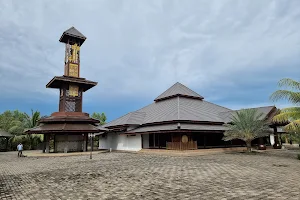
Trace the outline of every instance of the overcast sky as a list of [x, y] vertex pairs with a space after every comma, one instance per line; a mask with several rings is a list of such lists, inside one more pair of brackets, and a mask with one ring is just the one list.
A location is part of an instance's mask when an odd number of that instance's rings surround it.
[[273, 102], [269, 100], [269, 95], [277, 89], [277, 82], [281, 79], [287, 77], [299, 80], [300, 72], [300, 0], [294, 0], [173, 0], [88, 0], [84, 1], [68, 0], [19, 1], [0, 0], [0, 112], [10, 109], [17, 109], [27, 112], [32, 109], [41, 111], [43, 115], [48, 115], [58, 110], [58, 91], [54, 89], [46, 89], [45, 85], [55, 76], [63, 75], [64, 67], [64, 45], [58, 41], [63, 31], [74, 26], [88, 38], [81, 48], [81, 76], [93, 81], [97, 81], [98, 85], [84, 94], [84, 112], [105, 112], [109, 121], [153, 102], [156, 97], [176, 82], [180, 82], [203, 96], [208, 101], [233, 109], [270, 105], [285, 107], [289, 105], [285, 102]]

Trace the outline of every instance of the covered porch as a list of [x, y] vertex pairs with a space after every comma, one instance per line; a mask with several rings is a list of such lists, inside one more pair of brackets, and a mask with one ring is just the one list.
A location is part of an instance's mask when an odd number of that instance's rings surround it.
[[243, 141], [239, 140], [227, 141], [222, 140], [223, 136], [223, 132], [218, 131], [214, 132], [191, 132], [184, 131], [180, 132], [176, 132], [154, 133], [142, 134], [142, 149], [156, 149], [179, 150], [192, 150], [210, 148], [219, 148], [236, 147], [240, 147], [245, 145]]
[[[156, 149], [179, 150], [192, 150], [199, 149], [218, 148], [241, 147], [246, 145], [244, 141], [236, 139], [237, 140], [226, 141], [222, 140], [224, 135], [224, 131], [222, 126], [216, 126], [200, 125], [201, 130], [199, 130], [199, 125], [189, 126], [191, 129], [195, 126], [198, 130], [187, 129], [167, 130], [160, 130], [148, 132], [142, 132], [142, 149]], [[280, 136], [283, 132], [282, 129], [277, 127], [278, 126], [274, 126], [269, 128], [274, 132], [269, 136], [258, 138], [252, 141], [252, 146], [257, 147], [262, 150], [266, 148], [266, 146], [273, 146], [273, 148], [281, 148], [281, 143]], [[185, 128], [186, 124], [180, 124]], [[151, 128], [152, 130], [155, 128]]]

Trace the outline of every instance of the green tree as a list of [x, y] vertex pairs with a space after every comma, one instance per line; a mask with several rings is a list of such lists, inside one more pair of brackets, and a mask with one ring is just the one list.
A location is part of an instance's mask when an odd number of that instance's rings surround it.
[[[11, 140], [13, 144], [14, 145], [21, 142], [26, 144], [26, 146], [28, 149], [32, 149], [36, 146], [43, 141], [43, 136], [42, 134], [38, 134], [32, 135], [34, 134], [28, 134], [24, 135], [18, 134], [20, 135], [15, 135]], [[26, 130], [32, 128], [33, 128], [39, 125], [40, 116], [40, 112], [31, 110], [31, 115], [29, 115], [26, 113], [24, 113], [24, 115], [23, 126], [22, 124], [23, 129], [22, 133]]]
[[94, 112], [91, 117], [100, 121], [100, 125], [104, 125], [106, 122], [106, 118], [107, 120], [105, 113], [98, 113]]
[[281, 109], [281, 112], [273, 118], [274, 123], [275, 122], [284, 123], [289, 123], [283, 128], [288, 132], [295, 132], [299, 131], [300, 125], [300, 106], [299, 108], [300, 100], [300, 82], [287, 78], [286, 78], [279, 81], [278, 85], [283, 88], [283, 89], [275, 91], [271, 96], [270, 98], [274, 101], [282, 100], [286, 100], [296, 106], [288, 108]]
[[33, 128], [39, 125], [39, 121], [41, 117], [40, 114], [40, 112], [38, 111], [33, 111], [31, 108], [31, 116], [29, 116], [26, 112], [25, 115], [25, 128]]
[[239, 139], [245, 141], [247, 147], [247, 151], [250, 152], [252, 151], [251, 147], [251, 143], [254, 139], [266, 136], [270, 133], [270, 129], [267, 123], [262, 117], [263, 113], [258, 113], [257, 109], [244, 109], [239, 111], [232, 115], [231, 122], [224, 125], [228, 128], [224, 133], [224, 135], [223, 140], [228, 141], [228, 140]]
[[8, 111], [10, 110], [6, 111], [0, 115], [0, 129], [1, 129], [10, 133], [14, 135], [20, 135], [23, 133], [24, 127], [25, 118], [26, 118], [25, 114], [17, 110], [13, 111]]

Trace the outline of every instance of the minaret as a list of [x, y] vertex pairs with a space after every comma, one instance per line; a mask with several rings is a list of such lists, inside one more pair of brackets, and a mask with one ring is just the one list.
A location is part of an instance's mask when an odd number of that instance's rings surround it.
[[[62, 35], [59, 41], [65, 44], [65, 63], [64, 76], [79, 78], [80, 76], [80, 47], [87, 38], [72, 26], [71, 28], [65, 31]], [[59, 111], [62, 112], [82, 112], [82, 95], [83, 91], [79, 84], [70, 82], [62, 85], [62, 88], [60, 88], [60, 92]]]
[[59, 41], [65, 44], [64, 77], [55, 77], [47, 84], [47, 88], [56, 88], [60, 89], [59, 108], [59, 112], [82, 112], [82, 99], [83, 93], [89, 89], [97, 84], [96, 82], [88, 81], [83, 78], [80, 78], [80, 48], [86, 39], [86, 37], [76, 29], [73, 27], [65, 31], [62, 35]]
[[97, 133], [101, 131], [97, 127], [99, 120], [90, 118], [88, 113], [82, 112], [82, 104], [83, 92], [84, 92], [97, 85], [97, 82], [90, 81], [80, 77], [80, 48], [86, 39], [86, 37], [75, 28], [72, 27], [63, 33], [59, 41], [65, 44], [64, 75], [62, 76], [56, 76], [45, 86], [48, 88], [60, 89], [59, 102], [59, 112], [52, 113], [50, 117], [43, 118], [39, 121], [41, 125], [25, 132], [29, 134], [44, 134], [45, 142], [45, 152], [51, 152], [50, 147], [50, 141], [54, 141], [54, 147], [53, 152], [85, 151], [87, 150], [87, 139], [89, 133]]

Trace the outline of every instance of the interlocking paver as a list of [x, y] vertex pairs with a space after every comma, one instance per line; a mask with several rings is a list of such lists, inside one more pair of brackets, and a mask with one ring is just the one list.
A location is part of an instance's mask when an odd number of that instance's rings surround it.
[[237, 153], [224, 153], [215, 155], [195, 156], [189, 157], [127, 153], [109, 153], [95, 154], [91, 161], [88, 155], [70, 157], [28, 158], [17, 158], [15, 152], [0, 153], [0, 199], [97, 199], [152, 199], [255, 199], [300, 199], [300, 163], [295, 157], [295, 153], [291, 151], [272, 151], [271, 153], [252, 155]]

